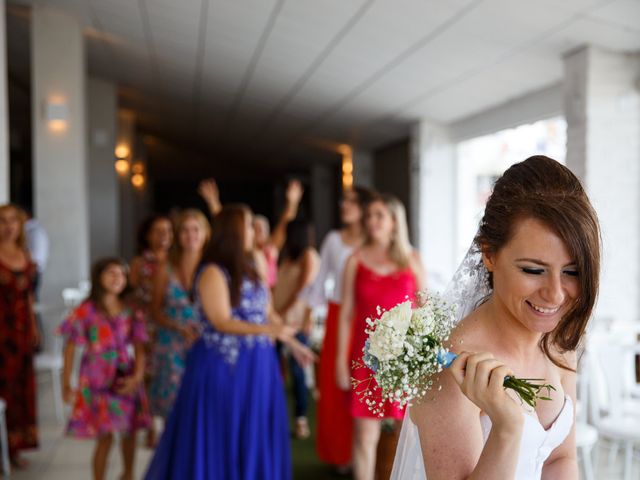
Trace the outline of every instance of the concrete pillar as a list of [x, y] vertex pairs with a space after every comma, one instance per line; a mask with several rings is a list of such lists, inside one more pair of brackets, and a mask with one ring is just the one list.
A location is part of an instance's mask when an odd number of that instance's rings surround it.
[[638, 214], [640, 201], [640, 55], [620, 53], [586, 47], [570, 53], [564, 58], [565, 76], [564, 100], [567, 125], [567, 166], [581, 178], [599, 216], [603, 240], [603, 257], [600, 295], [595, 318], [628, 321], [640, 321], [640, 218]]
[[414, 224], [418, 226], [418, 246], [427, 270], [429, 288], [436, 291], [442, 291], [449, 281], [457, 266], [456, 249], [456, 173], [455, 148], [449, 131], [446, 127], [423, 121], [413, 127], [411, 142], [411, 191], [412, 213]]
[[114, 84], [100, 79], [90, 78], [88, 82], [89, 139], [89, 188], [91, 193], [89, 205], [90, 221], [90, 257], [92, 262], [101, 257], [118, 255], [120, 251], [120, 200], [118, 179], [114, 166], [115, 158], [114, 154], [116, 137], [117, 113], [117, 90]]
[[42, 301], [46, 303], [59, 302], [63, 287], [74, 286], [89, 275], [89, 236], [86, 147], [85, 52], [81, 24], [76, 18], [47, 7], [35, 5], [32, 10], [32, 117], [33, 121], [35, 214], [47, 230], [50, 238], [51, 248], [49, 263], [43, 277]]
[[10, 196], [10, 175], [9, 168], [10, 164], [9, 157], [9, 138], [8, 134], [9, 126], [9, 113], [7, 89], [6, 26], [6, 8], [5, 3], [3, 0], [0, 4], [0, 204], [8, 203]]

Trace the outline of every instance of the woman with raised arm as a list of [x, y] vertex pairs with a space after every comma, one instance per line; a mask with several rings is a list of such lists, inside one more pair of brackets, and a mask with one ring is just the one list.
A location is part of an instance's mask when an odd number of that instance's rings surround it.
[[283, 325], [271, 306], [268, 288], [256, 271], [253, 258], [253, 229], [251, 211], [243, 205], [226, 205], [216, 217], [212, 236], [194, 283], [194, 301], [199, 311], [203, 332], [188, 354], [183, 379], [167, 424], [145, 478], [150, 479], [245, 479], [286, 480], [292, 477], [288, 425], [284, 389], [273, 342], [277, 338], [288, 346], [293, 355], [303, 364], [314, 359], [311, 351], [292, 338], [293, 329]]
[[[576, 390], [576, 351], [583, 337], [598, 292], [600, 257], [600, 235], [597, 217], [580, 182], [570, 170], [548, 157], [536, 156], [512, 166], [499, 178], [489, 199], [474, 243], [446, 294], [458, 305], [460, 322], [451, 334], [451, 350], [460, 356], [433, 380], [436, 385], [422, 401], [411, 407], [404, 423], [393, 472], [392, 479], [501, 479], [533, 480], [542, 479], [577, 479], [574, 409]], [[554, 387], [549, 392], [550, 400], [539, 400], [534, 410], [503, 388], [504, 378], [510, 376], [540, 379]]]

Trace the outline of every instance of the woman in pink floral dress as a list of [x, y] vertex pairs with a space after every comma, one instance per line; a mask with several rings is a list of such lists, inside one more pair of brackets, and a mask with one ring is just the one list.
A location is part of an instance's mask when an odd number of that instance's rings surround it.
[[[145, 361], [143, 345], [147, 338], [143, 314], [138, 310], [134, 310], [121, 300], [127, 284], [126, 265], [120, 259], [107, 259], [97, 261], [92, 270], [92, 289], [89, 299], [76, 308], [60, 327], [60, 332], [67, 337], [64, 354], [63, 384], [65, 401], [74, 403], [67, 430], [69, 434], [82, 438], [96, 438], [96, 447], [93, 460], [94, 479], [104, 479], [107, 459], [115, 432], [121, 433], [124, 470], [122, 479], [132, 479], [135, 450], [135, 431], [150, 426], [149, 407], [143, 387], [144, 365]], [[84, 347], [78, 381], [78, 389], [75, 395], [70, 386], [70, 380], [76, 345]], [[135, 353], [132, 358], [129, 353], [131, 346]]]
[[[153, 287], [158, 271], [162, 270], [168, 258], [168, 253], [173, 241], [173, 228], [171, 220], [166, 216], [158, 214], [152, 214], [140, 224], [137, 235], [138, 254], [131, 262], [131, 270], [129, 280], [132, 292], [132, 298], [137, 308], [143, 311], [147, 328], [147, 332], [149, 340], [146, 345], [145, 353], [147, 358], [151, 357], [156, 335], [155, 324], [152, 319], [150, 309]], [[152, 421], [147, 431], [146, 446], [150, 448], [155, 447], [156, 439], [156, 432]], [[147, 361], [145, 376], [145, 389], [149, 387], [154, 374], [152, 362]]]

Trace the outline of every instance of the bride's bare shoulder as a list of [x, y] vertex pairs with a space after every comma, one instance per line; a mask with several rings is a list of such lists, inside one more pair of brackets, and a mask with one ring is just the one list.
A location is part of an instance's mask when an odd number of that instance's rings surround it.
[[463, 319], [452, 331], [449, 337], [449, 349], [455, 353], [460, 353], [464, 351], [478, 352], [488, 350], [490, 346], [488, 343], [488, 336], [482, 320], [481, 314], [476, 310]]

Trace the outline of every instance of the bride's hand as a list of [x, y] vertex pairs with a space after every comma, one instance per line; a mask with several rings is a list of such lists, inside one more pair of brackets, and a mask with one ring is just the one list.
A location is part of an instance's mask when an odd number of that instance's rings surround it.
[[524, 422], [523, 409], [506, 392], [503, 386], [504, 378], [513, 374], [510, 368], [494, 358], [492, 354], [487, 352], [479, 353], [462, 352], [451, 365], [449, 369], [464, 394], [490, 418], [494, 428], [517, 432], [521, 429]]

